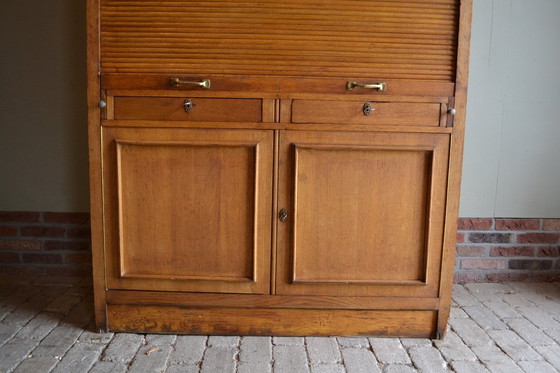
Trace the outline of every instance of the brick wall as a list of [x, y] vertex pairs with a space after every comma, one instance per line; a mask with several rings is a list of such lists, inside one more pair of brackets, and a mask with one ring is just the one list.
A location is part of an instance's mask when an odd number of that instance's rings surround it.
[[[488, 281], [492, 282], [537, 280], [542, 281], [560, 279], [560, 219], [521, 219], [463, 218], [459, 221], [459, 230], [457, 234], [457, 258], [455, 272], [455, 283]], [[4, 273], [18, 273], [64, 275], [91, 275], [91, 252], [89, 220], [89, 213], [17, 212], [0, 212], [0, 271]]]
[[91, 246], [89, 213], [22, 212], [0, 212], [0, 273], [17, 273], [63, 275], [91, 275]]
[[560, 255], [559, 251], [560, 235], [560, 219], [524, 219], [460, 218], [458, 224], [457, 249], [457, 256], [455, 272], [455, 282], [461, 283], [487, 281], [491, 282], [532, 280], [539, 281], [556, 280], [560, 279]]

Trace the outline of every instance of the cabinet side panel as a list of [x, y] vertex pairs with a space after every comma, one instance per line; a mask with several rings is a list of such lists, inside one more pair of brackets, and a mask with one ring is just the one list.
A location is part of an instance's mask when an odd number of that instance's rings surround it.
[[442, 264], [440, 292], [441, 304], [438, 316], [438, 338], [442, 338], [445, 334], [450, 308], [453, 278], [453, 272], [456, 253], [457, 220], [458, 216], [463, 152], [464, 137], [466, 113], [469, 58], [472, 15], [472, 0], [462, 0], [461, 5], [458, 59], [455, 98], [455, 106], [457, 113], [455, 117], [450, 149], [449, 174], [445, 226], [444, 247]]
[[103, 239], [103, 216], [101, 144], [101, 134], [99, 101], [101, 96], [99, 76], [99, 63], [100, 59], [99, 44], [99, 4], [97, 0], [87, 0], [87, 85], [88, 127], [89, 161], [90, 187], [91, 240], [92, 244], [94, 299], [96, 329], [105, 329], [107, 323], [105, 299], [104, 244]]

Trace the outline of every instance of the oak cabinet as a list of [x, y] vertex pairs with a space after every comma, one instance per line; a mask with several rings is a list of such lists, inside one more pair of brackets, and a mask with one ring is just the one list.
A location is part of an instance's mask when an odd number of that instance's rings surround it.
[[99, 328], [116, 331], [267, 335], [365, 335], [443, 337], [450, 306], [465, 110], [471, 0], [343, 1], [288, 0], [281, 2], [88, 0], [88, 89], [92, 235], [96, 323]]

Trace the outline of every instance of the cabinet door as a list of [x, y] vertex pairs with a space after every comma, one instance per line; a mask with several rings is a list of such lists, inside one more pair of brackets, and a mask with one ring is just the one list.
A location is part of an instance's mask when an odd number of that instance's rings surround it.
[[278, 210], [285, 209], [289, 215], [278, 226], [277, 278], [276, 294], [355, 296], [437, 296], [442, 249], [449, 143], [449, 136], [444, 134], [422, 134], [283, 131], [280, 138], [279, 197]]
[[270, 258], [273, 140], [273, 131], [243, 131], [221, 130], [103, 128], [103, 181], [107, 283], [108, 289], [123, 289], [248, 293], [268, 293], [270, 289]]

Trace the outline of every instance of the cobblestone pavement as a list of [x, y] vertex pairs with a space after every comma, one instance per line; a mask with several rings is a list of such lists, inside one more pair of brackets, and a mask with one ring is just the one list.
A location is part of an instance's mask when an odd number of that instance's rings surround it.
[[388, 338], [319, 338], [191, 336], [111, 333], [100, 334], [93, 332], [91, 284], [79, 279], [47, 277], [21, 279], [0, 275], [0, 372], [96, 372], [176, 372], [298, 373], [381, 372], [391, 373], [432, 372], [498, 372], [517, 373], [560, 372], [560, 283], [477, 283], [455, 286], [449, 332], [443, 342], [426, 339]]

